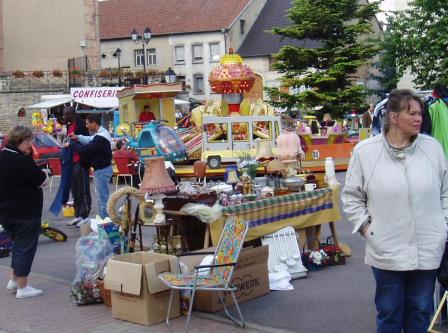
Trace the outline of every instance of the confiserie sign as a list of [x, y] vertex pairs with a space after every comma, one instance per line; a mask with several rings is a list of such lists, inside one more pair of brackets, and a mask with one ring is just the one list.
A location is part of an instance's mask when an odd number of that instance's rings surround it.
[[71, 88], [70, 92], [72, 97], [76, 102], [87, 105], [92, 106], [96, 108], [117, 108], [119, 103], [118, 104], [117, 92], [124, 88], [120, 87], [86, 87], [82, 88]]

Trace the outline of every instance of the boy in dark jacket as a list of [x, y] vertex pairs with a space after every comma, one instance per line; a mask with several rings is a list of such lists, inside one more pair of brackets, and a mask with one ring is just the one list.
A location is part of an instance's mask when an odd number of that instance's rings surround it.
[[79, 153], [88, 155], [88, 160], [90, 161], [90, 165], [94, 170], [94, 179], [98, 202], [99, 210], [99, 214], [101, 218], [105, 218], [107, 215], [107, 203], [109, 196], [109, 183], [113, 173], [111, 164], [112, 158], [111, 141], [111, 137], [109, 133], [105, 128], [101, 127], [101, 117], [97, 114], [88, 114], [86, 121], [86, 126], [91, 136], [75, 135], [71, 135], [71, 145], [74, 151]]

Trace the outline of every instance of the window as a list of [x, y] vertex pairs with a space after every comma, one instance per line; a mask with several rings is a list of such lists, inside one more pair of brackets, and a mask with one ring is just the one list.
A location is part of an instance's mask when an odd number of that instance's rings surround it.
[[219, 61], [220, 55], [220, 46], [219, 42], [209, 43], [210, 53], [210, 61]]
[[193, 76], [194, 84], [194, 93], [197, 94], [203, 94], [204, 92], [204, 79], [202, 74], [197, 74]]
[[136, 67], [143, 66], [144, 57], [143, 50], [144, 49], [138, 49], [140, 50], [134, 50], [135, 58], [135, 65]]
[[240, 32], [241, 34], [245, 34], [245, 27], [246, 21], [242, 19], [241, 21], [240, 19]]
[[193, 55], [192, 62], [194, 63], [203, 62], [203, 49], [202, 44], [197, 44], [192, 46]]
[[156, 59], [156, 50], [155, 48], [151, 48], [146, 50], [147, 54], [147, 64], [150, 65], [155, 65], [157, 64]]
[[184, 63], [185, 61], [185, 50], [183, 45], [181, 46], [175, 46], [175, 63]]
[[207, 133], [207, 141], [212, 143], [215, 142], [226, 142], [228, 141], [227, 132], [227, 124], [225, 123], [210, 124], [206, 124], [205, 126]]
[[272, 122], [270, 121], [257, 121], [259, 122], [254, 122], [252, 123], [252, 127], [253, 139], [272, 140]]
[[248, 126], [249, 124], [245, 122], [240, 122], [242, 123], [232, 123], [232, 137], [233, 141], [248, 141]]

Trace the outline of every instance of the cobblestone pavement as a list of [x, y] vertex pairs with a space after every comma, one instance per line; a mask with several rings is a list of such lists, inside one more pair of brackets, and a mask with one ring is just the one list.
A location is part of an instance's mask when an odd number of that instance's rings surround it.
[[[65, 281], [46, 276], [31, 273], [30, 280], [33, 286], [44, 290], [44, 295], [39, 297], [26, 299], [16, 299], [14, 293], [8, 290], [4, 286], [0, 286], [0, 333], [15, 333], [30, 332], [34, 333], [55, 332], [99, 333], [106, 332], [110, 333], [127, 332], [137, 333], [170, 332], [164, 323], [148, 327], [113, 319], [110, 310], [103, 305], [76, 306], [71, 303], [69, 295], [70, 285]], [[193, 333], [202, 332], [211, 332], [215, 333], [226, 332], [242, 332], [253, 333], [270, 331], [262, 328], [251, 328], [252, 324], [245, 329], [237, 328], [231, 323], [224, 322], [220, 317], [204, 315], [199, 315], [195, 313], [192, 319], [189, 332]], [[186, 317], [182, 317], [172, 321], [175, 329], [182, 332]], [[6, 267], [0, 266], [0, 281], [8, 281], [9, 271]]]

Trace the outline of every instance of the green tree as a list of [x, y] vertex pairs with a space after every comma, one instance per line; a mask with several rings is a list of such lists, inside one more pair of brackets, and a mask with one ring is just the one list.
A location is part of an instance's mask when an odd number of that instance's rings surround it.
[[316, 48], [307, 48], [290, 45], [283, 47], [275, 57], [277, 61], [273, 67], [283, 75], [281, 81], [283, 87], [310, 87], [306, 91], [296, 94], [287, 94], [276, 88], [265, 88], [272, 102], [276, 106], [288, 109], [298, 108], [311, 110], [318, 106], [316, 113], [321, 114], [328, 112], [335, 117], [341, 117], [353, 108], [358, 108], [365, 103], [365, 92], [363, 87], [355, 84], [355, 74], [360, 67], [366, 64], [379, 51], [379, 41], [371, 38], [372, 26], [375, 14], [379, 12], [378, 2], [366, 2], [362, 5], [359, 0], [293, 0], [292, 5], [286, 14], [291, 24], [285, 27], [277, 27], [272, 29], [272, 33], [285, 37], [299, 40], [308, 39], [320, 41], [320, 45]]
[[384, 45], [385, 52], [383, 62], [391, 64], [394, 59], [398, 77], [401, 77], [408, 69], [415, 78], [413, 82], [418, 86], [422, 88], [430, 88], [437, 84], [447, 85], [448, 79], [448, 59], [447, 55], [448, 47], [448, 1], [444, 0], [417, 0], [410, 3], [410, 8], [404, 11], [396, 13], [388, 19], [388, 32], [385, 36]]

